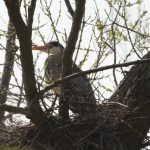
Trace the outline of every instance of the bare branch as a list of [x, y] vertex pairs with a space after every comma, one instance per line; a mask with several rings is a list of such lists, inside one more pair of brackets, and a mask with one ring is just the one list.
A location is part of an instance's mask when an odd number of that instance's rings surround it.
[[27, 115], [28, 114], [28, 110], [24, 108], [12, 106], [4, 104], [2, 105], [0, 105], [0, 109], [1, 111], [5, 111], [10, 112], [14, 114], [20, 114]]
[[70, 80], [74, 78], [76, 78], [82, 75], [87, 74], [94, 73], [100, 71], [102, 71], [115, 68], [123, 67], [127, 67], [131, 65], [139, 64], [150, 63], [150, 58], [146, 59], [145, 59], [133, 61], [125, 63], [117, 64], [110, 65], [98, 68], [88, 70], [76, 73], [63, 77], [63, 78], [56, 81], [45, 88], [38, 93], [39, 97], [42, 97], [43, 94], [54, 87], [58, 86], [58, 85]]
[[73, 19], [75, 13], [71, 5], [69, 0], [65, 0], [65, 3], [67, 7], [69, 12]]
[[36, 0], [32, 0], [31, 3], [30, 7], [28, 9], [28, 24], [27, 25], [30, 32], [31, 33], [32, 33], [32, 29], [33, 17], [36, 5]]
[[[72, 58], [75, 48], [76, 42], [78, 38], [78, 36], [80, 29], [85, 9], [85, 0], [81, 0], [83, 1], [77, 1], [77, 3], [74, 17], [71, 30], [66, 47], [63, 54], [63, 70], [62, 75], [63, 77], [68, 75], [71, 74], [72, 70]], [[67, 95], [69, 96], [66, 89], [67, 89], [68, 85], [68, 83], [64, 83], [63, 85], [65, 94], [65, 100], [60, 100], [60, 107], [59, 112], [61, 117], [64, 118], [69, 118], [69, 104], [68, 100]]]
[[150, 140], [149, 140], [143, 144], [142, 145], [141, 147], [144, 148], [150, 146]]
[[[116, 22], [114, 22], [114, 24], [120, 27], [128, 30], [134, 33], [143, 37], [147, 37], [150, 38], [150, 36], [146, 34], [144, 34], [131, 28], [124, 26]], [[112, 21], [111, 18], [110, 21]]]
[[[40, 106], [39, 101], [36, 101], [34, 96], [37, 92], [36, 84], [34, 75], [33, 58], [31, 49], [32, 45], [31, 38], [31, 29], [30, 29], [28, 29], [23, 20], [21, 16], [19, 5], [19, 1], [18, 0], [14, 1], [10, 1], [9, 5], [8, 2], [7, 4], [8, 0], [5, 0], [6, 5], [8, 10], [9, 16], [11, 19], [15, 27], [18, 38], [19, 38], [21, 55], [21, 62], [23, 74], [24, 89], [25, 89], [27, 103], [30, 114], [30, 118], [36, 125], [41, 126], [47, 122], [48, 122], [48, 120]], [[32, 24], [34, 10], [30, 11], [31, 11], [30, 14], [29, 24], [30, 28], [31, 28]], [[35, 5], [36, 1], [34, 0], [31, 3], [31, 7], [34, 9], [35, 9]]]
[[14, 24], [20, 44], [21, 57], [21, 61], [23, 70], [23, 78], [25, 86], [25, 89], [27, 96], [28, 101], [33, 95], [34, 92], [35, 94], [37, 90], [36, 90], [34, 74], [33, 59], [31, 49], [31, 44], [32, 46], [31, 39], [31, 31], [27, 30], [27, 26], [24, 23], [20, 13], [19, 6], [19, 2], [17, 1], [13, 1], [12, 0], [11, 5], [7, 6], [8, 12], [9, 12], [9, 16]]
[[[3, 71], [0, 85], [0, 104], [4, 104], [6, 102], [7, 98], [7, 93], [9, 85], [9, 84], [11, 77], [11, 73], [13, 69], [15, 53], [16, 49], [15, 42], [16, 34], [15, 29], [11, 21], [9, 21], [8, 29], [7, 34], [6, 51], [5, 55], [5, 59]], [[2, 122], [4, 117], [4, 113], [0, 112], [0, 122]]]
[[83, 1], [77, 1], [77, 4], [75, 12], [74, 19], [71, 30], [68, 40], [64, 53], [63, 60], [63, 76], [67, 75], [71, 73], [72, 63], [72, 58], [75, 48], [76, 42], [78, 38], [78, 36], [80, 29], [85, 8], [85, 0], [81, 0]]
[[10, 18], [14, 24], [16, 29], [17, 34], [19, 38], [24, 38], [21, 36], [25, 33], [28, 33], [26, 32], [27, 30], [26, 26], [21, 16], [20, 11], [19, 1], [17, 0], [14, 1], [10, 0], [4, 0], [5, 3], [7, 7], [9, 16], [10, 16]]

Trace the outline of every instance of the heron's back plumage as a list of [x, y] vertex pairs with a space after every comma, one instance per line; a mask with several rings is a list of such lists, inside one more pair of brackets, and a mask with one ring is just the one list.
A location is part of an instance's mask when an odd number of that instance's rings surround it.
[[[74, 112], [80, 114], [85, 114], [94, 113], [95, 111], [96, 105], [96, 101], [93, 90], [89, 81], [89, 80], [86, 75], [82, 75], [78, 77], [71, 80], [70, 81], [69, 88], [70, 96], [69, 100], [70, 104], [70, 109]], [[45, 78], [47, 83], [51, 83], [61, 78], [62, 68], [62, 57], [58, 55], [51, 55], [46, 59], [45, 64]], [[73, 65], [72, 73], [79, 72], [83, 71], [78, 67], [75, 65]], [[53, 89], [56, 94], [61, 94], [61, 88], [59, 87], [57, 87]]]

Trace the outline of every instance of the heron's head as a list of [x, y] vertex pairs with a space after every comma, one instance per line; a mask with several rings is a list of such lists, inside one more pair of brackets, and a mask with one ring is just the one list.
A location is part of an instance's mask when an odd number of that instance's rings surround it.
[[39, 51], [51, 54], [55, 55], [62, 54], [64, 49], [64, 48], [59, 42], [55, 41], [52, 41], [44, 45], [40, 46], [36, 46], [32, 47], [32, 50], [39, 50]]

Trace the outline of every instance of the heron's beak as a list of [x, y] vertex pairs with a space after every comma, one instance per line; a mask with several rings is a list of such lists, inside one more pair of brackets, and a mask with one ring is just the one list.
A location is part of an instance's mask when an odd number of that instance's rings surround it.
[[38, 50], [42, 52], [48, 53], [48, 45], [45, 45], [41, 46], [34, 46], [33, 45], [32, 50]]

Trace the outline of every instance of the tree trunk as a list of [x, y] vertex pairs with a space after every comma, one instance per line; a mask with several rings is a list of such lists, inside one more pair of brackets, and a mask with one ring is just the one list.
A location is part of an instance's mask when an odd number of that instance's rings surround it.
[[[143, 142], [147, 135], [149, 129], [150, 121], [150, 69], [150, 63], [145, 63], [147, 64], [142, 64], [133, 66], [132, 68], [120, 85], [117, 90], [110, 99], [110, 102], [118, 102], [123, 104], [127, 106], [127, 108], [124, 113], [120, 116], [120, 113], [117, 118], [121, 118], [119, 122], [117, 123], [116, 128], [116, 134], [125, 149], [132, 150], [140, 150], [142, 146]], [[150, 52], [149, 52], [144, 58], [149, 58], [150, 56]], [[121, 111], [122, 107], [120, 110]]]
[[[6, 47], [5, 58], [4, 66], [3, 70], [2, 75], [0, 86], [0, 104], [4, 104], [7, 100], [7, 92], [9, 87], [9, 83], [11, 78], [11, 74], [13, 69], [14, 64], [14, 60], [16, 49], [17, 51], [15, 43], [16, 35], [15, 29], [11, 21], [9, 21], [7, 35]], [[2, 111], [0, 111], [0, 123], [2, 123], [4, 118], [4, 112]]]

